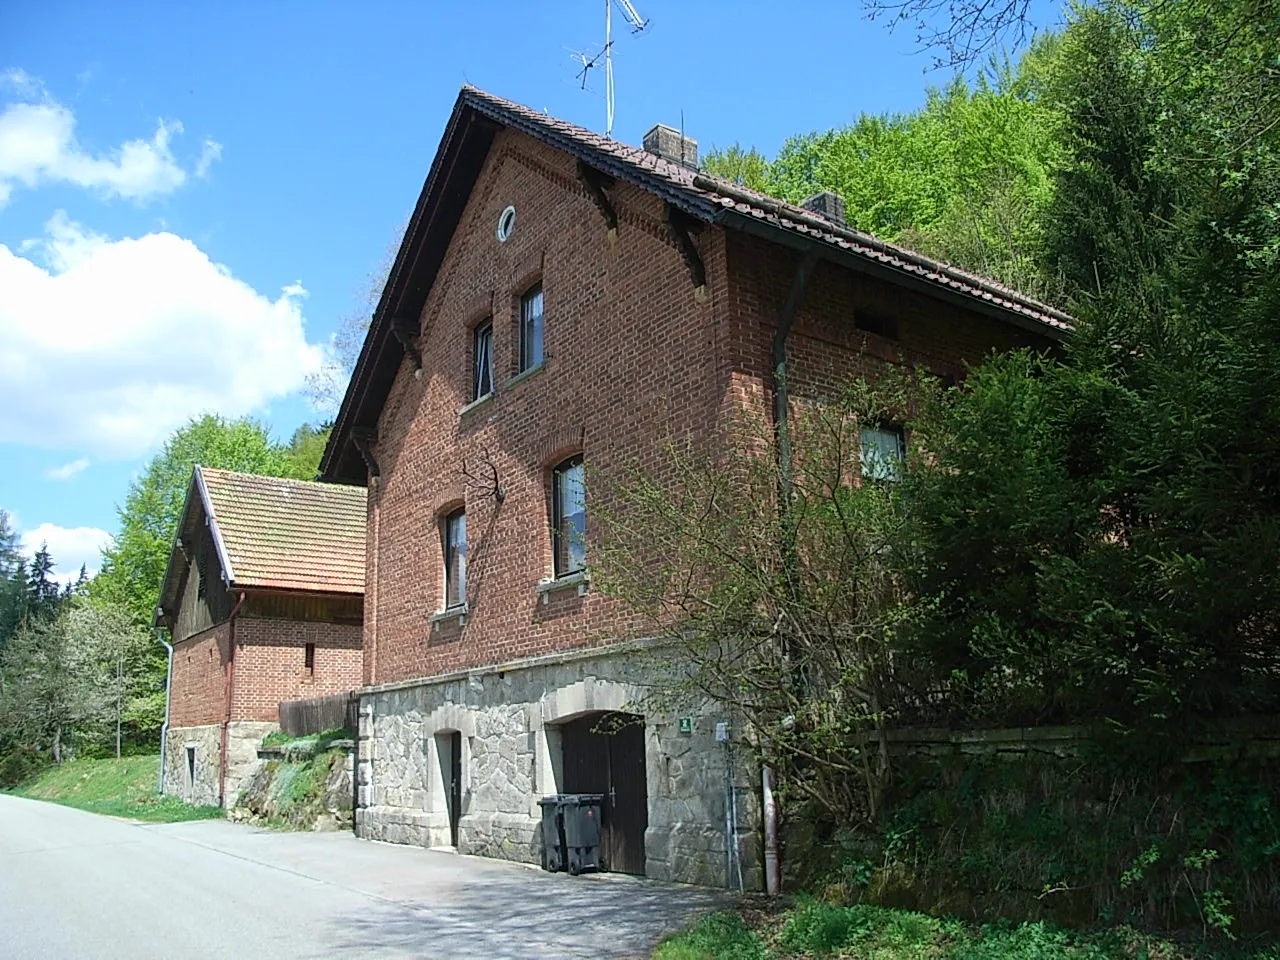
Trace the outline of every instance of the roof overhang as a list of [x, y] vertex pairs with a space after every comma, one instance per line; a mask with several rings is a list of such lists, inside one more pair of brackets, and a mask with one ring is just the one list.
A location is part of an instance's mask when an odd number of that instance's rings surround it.
[[[405, 356], [392, 331], [394, 321], [407, 319], [416, 326], [496, 134], [505, 128], [520, 131], [614, 178], [642, 188], [699, 221], [749, 233], [797, 250], [816, 252], [819, 257], [962, 306], [1056, 341], [1067, 338], [1071, 331], [1040, 322], [1011, 305], [1004, 295], [1021, 296], [1012, 291], [975, 294], [968, 283], [951, 283], [947, 277], [907, 262], [914, 256], [899, 249], [894, 257], [880, 259], [825, 241], [813, 228], [789, 229], [778, 222], [749, 216], [702, 193], [685, 187], [572, 134], [565, 126], [469, 87], [464, 87], [457, 99], [379, 301], [320, 464], [321, 480], [360, 485], [367, 483], [368, 468], [352, 437], [374, 435], [381, 411]], [[863, 246], [880, 245], [874, 238], [858, 235]], [[804, 216], [794, 209], [783, 217]], [[914, 257], [915, 264], [930, 263], [924, 258]]]

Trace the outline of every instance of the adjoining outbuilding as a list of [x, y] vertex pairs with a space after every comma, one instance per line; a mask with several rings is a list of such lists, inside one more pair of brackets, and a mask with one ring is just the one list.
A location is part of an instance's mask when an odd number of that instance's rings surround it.
[[243, 783], [257, 763], [257, 748], [267, 734], [277, 729], [278, 703], [346, 692], [360, 684], [365, 551], [365, 491], [356, 488], [195, 467], [163, 581], [153, 625], [169, 630], [173, 645], [163, 746], [163, 791], [197, 804], [233, 806]]

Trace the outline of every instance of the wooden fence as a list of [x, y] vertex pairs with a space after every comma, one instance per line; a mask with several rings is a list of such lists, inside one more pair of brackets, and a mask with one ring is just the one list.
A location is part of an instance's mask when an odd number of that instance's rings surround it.
[[311, 699], [281, 702], [277, 705], [281, 730], [290, 737], [299, 737], [339, 728], [353, 731], [357, 729], [358, 694], [352, 692]]

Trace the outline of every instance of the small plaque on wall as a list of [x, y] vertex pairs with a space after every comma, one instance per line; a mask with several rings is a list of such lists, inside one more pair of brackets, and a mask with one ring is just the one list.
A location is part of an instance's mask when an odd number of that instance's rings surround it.
[[680, 735], [688, 736], [692, 735], [693, 729], [693, 717], [680, 717], [678, 721], [678, 730]]

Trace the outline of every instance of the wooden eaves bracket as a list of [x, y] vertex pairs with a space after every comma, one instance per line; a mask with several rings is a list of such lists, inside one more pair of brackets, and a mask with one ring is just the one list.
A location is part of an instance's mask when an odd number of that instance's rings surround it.
[[372, 445], [377, 442], [377, 430], [369, 427], [354, 427], [351, 432], [351, 441], [361, 455], [371, 478], [375, 480], [380, 476], [380, 469], [372, 450]]
[[419, 332], [418, 325], [412, 320], [401, 318], [391, 320], [391, 332], [400, 343], [406, 355], [412, 362], [416, 371], [420, 371], [422, 366], [421, 354], [416, 344], [415, 339]]
[[701, 229], [701, 223], [668, 202], [665, 206], [665, 216], [669, 228], [691, 277], [696, 293], [705, 293], [706, 275], [705, 266], [691, 234]]
[[601, 213], [611, 234], [618, 229], [618, 215], [606, 191], [614, 185], [615, 179], [578, 159], [576, 165], [577, 175], [590, 197]]

